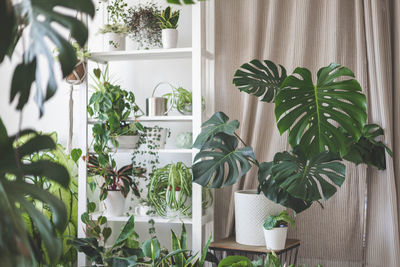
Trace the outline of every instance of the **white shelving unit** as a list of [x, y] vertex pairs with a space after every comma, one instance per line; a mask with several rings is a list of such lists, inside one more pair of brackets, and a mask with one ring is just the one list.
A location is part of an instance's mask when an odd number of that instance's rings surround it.
[[[98, 52], [92, 53], [91, 60], [101, 64], [112, 62], [120, 62], [132, 64], [139, 64], [162, 60], [170, 60], [185, 59], [191, 61], [191, 87], [193, 100], [192, 109], [193, 116], [174, 116], [140, 117], [138, 121], [152, 123], [156, 122], [160, 124], [177, 123], [190, 124], [194, 140], [200, 132], [202, 121], [204, 121], [202, 109], [202, 98], [206, 99], [208, 116], [214, 111], [213, 97], [214, 91], [214, 1], [205, 1], [191, 6], [191, 40], [192, 46], [172, 49], [159, 49], [124, 51]], [[192, 190], [192, 218], [171, 219], [158, 217], [135, 216], [135, 222], [147, 223], [151, 217], [156, 223], [172, 224], [183, 223], [191, 225], [192, 250], [200, 253], [205, 242], [213, 230], [213, 207], [204, 212], [202, 208], [202, 189], [200, 185], [193, 183]], [[88, 126], [96, 121], [88, 119], [86, 108], [88, 103], [88, 90], [80, 90], [79, 111], [87, 116], [80, 116], [80, 148], [84, 151], [88, 151]], [[87, 176], [86, 165], [82, 160], [79, 165], [78, 196], [78, 218], [86, 211], [87, 191]], [[193, 158], [198, 151], [194, 149], [167, 149], [158, 150], [160, 156], [174, 154], [181, 154]], [[107, 217], [109, 222], [127, 222], [128, 216], [119, 216], [117, 217]], [[78, 226], [78, 237], [85, 237], [84, 225], [79, 219]], [[78, 257], [78, 266], [85, 265], [85, 257], [81, 252]], [[117, 153], [131, 153], [133, 149], [118, 149]], [[134, 117], [127, 120], [134, 121]], [[158, 74], [154, 74], [155, 79]]]

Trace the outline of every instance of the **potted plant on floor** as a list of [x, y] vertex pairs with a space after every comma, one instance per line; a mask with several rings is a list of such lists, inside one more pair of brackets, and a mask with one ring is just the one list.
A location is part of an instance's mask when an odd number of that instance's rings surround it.
[[160, 13], [156, 14], [155, 14], [159, 20], [159, 24], [161, 29], [162, 29], [162, 40], [163, 48], [175, 48], [177, 47], [178, 35], [178, 31], [177, 29], [180, 12], [179, 10], [175, 11], [172, 12], [170, 6], [167, 7], [167, 8]]
[[101, 176], [104, 180], [100, 188], [100, 200], [105, 202], [105, 214], [112, 216], [120, 216], [123, 214], [125, 206], [125, 200], [129, 192], [132, 192], [136, 197], [140, 197], [140, 193], [138, 187], [135, 177], [144, 177], [145, 169], [138, 167], [134, 167], [130, 164], [117, 169], [111, 164], [109, 164], [105, 167], [100, 166], [98, 158], [95, 155], [91, 154], [88, 156], [87, 163], [88, 175], [93, 176]]
[[125, 38], [129, 31], [126, 25], [127, 19], [127, 5], [124, 0], [111, 0], [111, 2], [107, 4], [106, 11], [107, 9], [107, 19], [108, 23], [103, 26], [103, 27], [99, 29], [99, 33], [106, 35], [107, 42], [107, 46], [109, 51], [116, 51], [125, 50]]
[[288, 226], [290, 225], [293, 229], [296, 229], [294, 219], [288, 214], [286, 210], [283, 210], [280, 214], [276, 215], [271, 215], [267, 217], [265, 221], [263, 226], [266, 245], [266, 248], [272, 250], [281, 250], [285, 248], [285, 242], [286, 242]]
[[136, 47], [133, 49], [149, 49], [154, 48], [161, 47], [161, 30], [159, 24], [159, 20], [155, 14], [161, 13], [161, 8], [153, 2], [149, 2], [145, 4], [139, 4], [128, 9], [127, 24], [129, 31], [129, 37], [132, 41], [136, 43]]
[[[120, 86], [115, 84], [109, 79], [108, 65], [103, 72], [99, 69], [94, 69], [94, 79], [95, 84], [91, 86], [96, 90], [90, 98], [88, 108], [88, 113], [96, 121], [92, 128], [94, 139], [93, 149], [99, 156], [99, 160], [101, 165], [105, 166], [109, 161], [110, 143], [114, 148], [118, 148], [120, 144], [125, 148], [135, 148], [138, 144], [140, 132], [144, 131], [144, 127], [137, 120], [143, 113], [135, 101], [135, 95], [130, 91], [123, 90]], [[127, 122], [130, 115], [133, 115], [132, 121]]]
[[[288, 132], [288, 141], [293, 150], [276, 153], [272, 161], [260, 163], [256, 158], [252, 149], [236, 132], [239, 127], [238, 120], [229, 121], [229, 117], [219, 111], [203, 124], [203, 128], [193, 145], [201, 151], [195, 156], [193, 168], [193, 178], [195, 183], [216, 188], [233, 184], [250, 170], [252, 165], [258, 168], [258, 190], [271, 200], [293, 210], [298, 213], [307, 209], [316, 201], [327, 200], [335, 194], [337, 187], [342, 185], [345, 179], [345, 166], [342, 161], [347, 160], [357, 164], [364, 163], [382, 169], [386, 169], [385, 150], [391, 157], [392, 151], [376, 138], [383, 136], [383, 129], [377, 124], [367, 124], [366, 99], [359, 84], [351, 70], [338, 64], [334, 63], [320, 69], [317, 73], [317, 81], [313, 83], [311, 72], [305, 68], [296, 68], [291, 76], [287, 76], [285, 68], [267, 60], [263, 61], [255, 60], [242, 65], [235, 74], [234, 83], [241, 91], [260, 97], [262, 102], [273, 102], [275, 106], [275, 114], [278, 128], [281, 134]], [[248, 228], [259, 229], [261, 225], [248, 224]]]

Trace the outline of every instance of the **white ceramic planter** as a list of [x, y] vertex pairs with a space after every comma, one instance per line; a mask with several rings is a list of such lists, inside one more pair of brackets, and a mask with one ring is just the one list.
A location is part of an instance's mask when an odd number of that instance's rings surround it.
[[281, 250], [285, 248], [285, 244], [287, 236], [287, 232], [288, 228], [287, 226], [283, 227], [277, 227], [270, 230], [263, 229], [264, 231], [265, 242], [267, 249], [274, 250]]
[[269, 200], [262, 193], [257, 195], [257, 190], [243, 190], [235, 192], [235, 218], [236, 238], [236, 242], [242, 244], [246, 245], [261, 246], [265, 244], [263, 233], [263, 225], [266, 218], [270, 215], [277, 215], [286, 208]]
[[119, 136], [115, 139], [117, 140], [119, 144], [119, 148], [123, 148], [121, 149], [128, 148], [136, 148], [137, 145], [139, 141], [139, 135], [126, 135], [124, 136]]
[[176, 48], [177, 46], [178, 34], [178, 30], [176, 29], [162, 29], [162, 40], [163, 48], [169, 49], [170, 48]]
[[120, 191], [108, 191], [107, 198], [104, 200], [105, 212], [104, 214], [108, 216], [119, 216], [123, 215], [124, 210], [125, 206], [125, 199], [123, 195], [122, 195]]
[[[148, 133], [151, 134], [151, 137], [150, 137], [153, 141], [155, 146], [159, 149], [164, 149], [165, 147], [167, 137], [168, 133], [168, 130], [163, 128], [159, 132], [157, 129], [153, 129]], [[160, 140], [155, 140], [158, 139], [154, 137], [155, 132], [160, 134]], [[145, 144], [146, 146], [148, 145], [146, 144]]]
[[108, 51], [121, 51], [125, 50], [125, 44], [126, 40], [125, 39], [126, 35], [124, 34], [111, 33], [107, 33], [106, 36], [106, 46], [108, 49]]

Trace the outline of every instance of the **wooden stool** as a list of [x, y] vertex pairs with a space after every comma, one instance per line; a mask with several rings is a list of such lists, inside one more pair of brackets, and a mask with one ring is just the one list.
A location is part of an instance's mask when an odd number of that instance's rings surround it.
[[[266, 254], [272, 252], [269, 250], [267, 250], [265, 246], [253, 246], [243, 245], [235, 242], [235, 237], [230, 237], [219, 241], [212, 242], [209, 247], [209, 252], [215, 256], [218, 261], [222, 259], [227, 256], [234, 255], [246, 256], [252, 260], [256, 260], [259, 256], [264, 262]], [[300, 240], [292, 239], [287, 239], [284, 250], [278, 250], [274, 251], [278, 256], [281, 262], [282, 266], [285, 264], [288, 266], [292, 264], [296, 265], [298, 252], [300, 245]]]

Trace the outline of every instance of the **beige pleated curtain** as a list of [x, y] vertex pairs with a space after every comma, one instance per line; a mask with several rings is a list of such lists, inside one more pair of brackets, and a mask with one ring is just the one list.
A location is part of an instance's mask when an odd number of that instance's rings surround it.
[[[387, 157], [387, 171], [347, 164], [346, 182], [322, 209], [316, 204], [296, 217], [297, 230], [289, 233], [290, 237], [301, 239], [299, 262], [310, 264], [322, 263], [324, 267], [337, 266], [400, 266], [399, 228], [400, 158], [400, 131], [399, 126], [400, 98], [400, 23], [400, 9], [398, 0], [223, 0], [215, 0], [216, 11], [216, 98], [216, 111], [223, 111], [232, 119], [237, 119], [241, 122], [240, 135], [254, 148], [258, 161], [270, 161], [276, 152], [289, 149], [286, 136], [280, 136], [277, 129], [272, 104], [261, 103], [257, 98], [238, 91], [232, 84], [233, 74], [240, 65], [253, 59], [269, 59], [284, 66], [290, 74], [297, 66], [308, 67], [313, 73], [332, 62], [337, 62], [352, 69], [367, 95], [369, 122], [381, 124], [385, 131], [385, 141], [394, 151], [393, 159]], [[247, 176], [234, 186], [216, 191], [216, 220], [215, 227], [216, 239], [234, 234], [234, 209], [233, 192], [239, 189], [257, 188], [256, 170], [252, 170]], [[363, 238], [364, 226], [366, 234]]]

